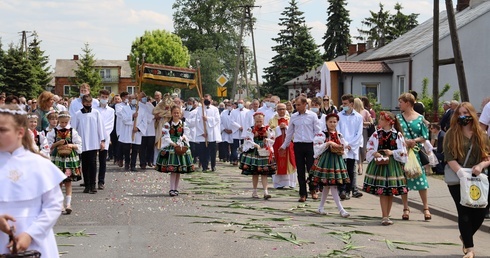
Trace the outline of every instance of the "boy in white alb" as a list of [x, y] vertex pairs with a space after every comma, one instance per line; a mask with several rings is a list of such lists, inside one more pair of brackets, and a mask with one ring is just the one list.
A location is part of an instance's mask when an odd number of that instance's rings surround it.
[[100, 113], [103, 123], [104, 127], [105, 138], [105, 148], [100, 150], [99, 151], [99, 163], [98, 186], [98, 190], [103, 190], [105, 186], [106, 162], [107, 155], [109, 147], [110, 137], [111, 132], [113, 131], [114, 126], [115, 110], [109, 106], [108, 103], [110, 92], [106, 90], [99, 90], [99, 106], [94, 108]]

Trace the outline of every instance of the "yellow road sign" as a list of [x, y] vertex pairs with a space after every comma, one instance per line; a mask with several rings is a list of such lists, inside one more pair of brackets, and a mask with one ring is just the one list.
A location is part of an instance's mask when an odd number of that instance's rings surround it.
[[217, 81], [220, 86], [224, 86], [228, 81], [228, 79], [223, 74], [219, 76], [216, 81]]
[[217, 87], [217, 96], [220, 97], [226, 97], [227, 95], [227, 88], [225, 87]]

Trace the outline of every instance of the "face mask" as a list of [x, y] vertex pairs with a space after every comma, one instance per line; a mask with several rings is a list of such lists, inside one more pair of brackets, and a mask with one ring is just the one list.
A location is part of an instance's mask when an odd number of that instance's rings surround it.
[[88, 111], [91, 111], [92, 106], [90, 105], [83, 105], [84, 109]]
[[124, 99], [124, 103], [129, 103], [129, 99]]
[[80, 93], [80, 98], [82, 98], [85, 94]]
[[141, 100], [142, 103], [147, 103], [147, 97], [143, 97]]
[[137, 100], [136, 99], [132, 99], [131, 102], [132, 105], [136, 105], [137, 104]]
[[204, 104], [205, 106], [209, 106], [211, 104], [210, 100], [204, 100]]
[[311, 111], [315, 113], [318, 113], [319, 112], [319, 108], [312, 108], [314, 107], [310, 108], [310, 112]]
[[99, 103], [100, 101], [100, 104], [105, 105], [109, 102], [108, 101], [107, 99], [100, 99]]
[[274, 103], [270, 103], [269, 106], [271, 108], [275, 108], [276, 106], [276, 104]]
[[239, 103], [238, 106], [239, 109], [241, 109], [245, 106], [243, 104]]
[[234, 109], [230, 106], [228, 106], [227, 109], [228, 111], [232, 111]]
[[348, 106], [344, 106], [343, 109], [344, 111], [348, 112], [350, 109], [350, 107]]
[[473, 117], [471, 116], [459, 116], [457, 121], [459, 125], [464, 126], [468, 125], [472, 120], [473, 122]]

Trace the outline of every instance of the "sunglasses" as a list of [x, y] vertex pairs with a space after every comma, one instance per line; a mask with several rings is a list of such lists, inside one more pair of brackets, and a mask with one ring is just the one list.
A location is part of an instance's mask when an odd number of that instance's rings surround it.
[[323, 99], [323, 101], [329, 101], [329, 99]]

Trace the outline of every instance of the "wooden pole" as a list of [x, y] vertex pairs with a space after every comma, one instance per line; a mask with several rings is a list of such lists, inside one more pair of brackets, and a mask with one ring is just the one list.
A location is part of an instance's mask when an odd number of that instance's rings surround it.
[[242, 45], [243, 33], [245, 24], [246, 12], [244, 8], [244, 10], [242, 20], [241, 19], [240, 34], [237, 49], [237, 56], [235, 69], [234, 76], [234, 81], [231, 90], [229, 98], [232, 100], [235, 98], [236, 88], [237, 88], [238, 74], [239, 69], [240, 65], [240, 52]]
[[[205, 108], [203, 95], [202, 82], [201, 78], [200, 63], [198, 59], [197, 64], [198, 82], [197, 89], [199, 97], [200, 97], [201, 103], [202, 116], [204, 119], [205, 115]], [[207, 126], [206, 121], [203, 120], [203, 128], [205, 136], [205, 146], [208, 147], [208, 137]]]
[[255, 71], [256, 83], [257, 97], [255, 98], [260, 98], [260, 90], [258, 78], [258, 72], [257, 61], [255, 43], [254, 36], [253, 21], [250, 9], [251, 6], [247, 6], [246, 9], [247, 11], [250, 24], [251, 37], [252, 41], [253, 50], [254, 56], [254, 61]]
[[434, 0], [433, 19], [433, 93], [432, 91], [433, 99], [433, 121], [436, 122], [439, 120], [438, 114], [439, 102], [439, 0]]

